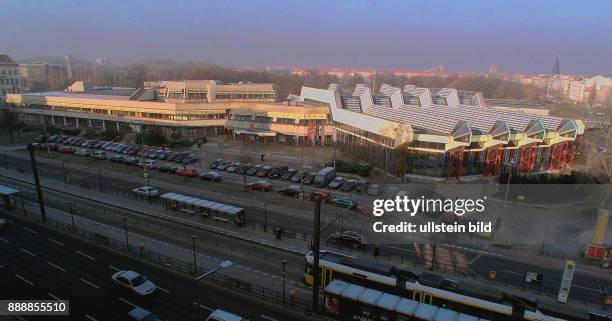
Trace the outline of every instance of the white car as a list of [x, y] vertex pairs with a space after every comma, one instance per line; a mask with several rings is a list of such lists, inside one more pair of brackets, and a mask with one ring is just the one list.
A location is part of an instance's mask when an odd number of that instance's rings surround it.
[[232, 313], [219, 309], [217, 309], [210, 314], [206, 320], [207, 321], [248, 321], [248, 320]]
[[1, 218], [0, 219], [0, 228], [3, 228], [7, 223], [7, 221]]
[[157, 289], [154, 283], [150, 281], [144, 276], [134, 271], [124, 270], [116, 273], [111, 276], [112, 281], [121, 286], [132, 291], [137, 294], [143, 296], [151, 294]]
[[132, 190], [134, 193], [151, 197], [155, 197], [160, 195], [160, 191], [156, 188], [151, 186], [144, 186]]

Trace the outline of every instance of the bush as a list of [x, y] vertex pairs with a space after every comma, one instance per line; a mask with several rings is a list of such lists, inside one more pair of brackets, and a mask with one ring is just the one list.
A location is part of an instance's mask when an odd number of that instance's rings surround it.
[[[336, 171], [340, 172], [352, 174], [356, 174], [362, 177], [368, 177], [370, 171], [373, 167], [368, 164], [363, 164], [351, 163], [341, 160], [336, 160]], [[333, 166], [333, 163], [330, 162], [325, 165], [330, 167]]]
[[182, 147], [191, 147], [194, 143], [193, 141], [186, 139], [180, 139], [178, 140], [172, 141], [170, 144], [170, 146], [176, 146], [178, 145]]
[[98, 133], [94, 130], [90, 128], [86, 129], [82, 136], [83, 138], [90, 139], [96, 138], [98, 135]]
[[62, 128], [62, 133], [66, 135], [72, 136], [76, 136], [80, 134], [81, 133], [81, 129], [79, 128], [64, 128], [63, 130]]
[[49, 135], [51, 135], [58, 134], [62, 132], [61, 128], [60, 128], [53, 126], [48, 126], [46, 130]]
[[136, 144], [140, 144], [155, 146], [160, 146], [164, 145], [167, 141], [166, 137], [161, 133], [159, 132], [152, 132], [148, 133], [141, 133], [136, 136], [136, 141], [135, 139]]
[[107, 129], [98, 134], [97, 138], [102, 139], [100, 140], [111, 141], [117, 139], [119, 134], [115, 129]]

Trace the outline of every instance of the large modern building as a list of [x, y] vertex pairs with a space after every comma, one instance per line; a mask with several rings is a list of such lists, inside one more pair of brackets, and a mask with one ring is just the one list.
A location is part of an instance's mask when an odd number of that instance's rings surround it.
[[148, 82], [144, 88], [119, 88], [95, 87], [86, 81], [75, 82], [63, 92], [51, 92], [16, 94], [10, 94], [6, 99], [6, 104], [20, 112], [22, 118], [28, 122], [45, 123], [49, 126], [63, 127], [96, 128], [104, 129], [111, 128], [121, 131], [129, 127], [133, 131], [138, 132], [156, 129], [168, 135], [190, 137], [194, 138], [225, 133], [237, 139], [277, 142], [295, 142], [320, 139], [330, 140], [332, 131], [329, 125], [329, 108], [325, 106], [306, 104], [301, 102], [281, 103], [276, 102], [277, 96], [275, 85], [269, 84], [239, 83], [225, 83], [218, 81], [198, 80], [196, 81], [174, 81]]
[[549, 170], [563, 170], [572, 166], [577, 144], [576, 140], [584, 131], [584, 125], [579, 121], [548, 116], [501, 110], [484, 106], [478, 93], [464, 92], [449, 88], [441, 89], [418, 88], [407, 84], [403, 89], [382, 84], [378, 93], [373, 93], [366, 85], [357, 85], [353, 91], [346, 92], [338, 85], [331, 85], [328, 89], [302, 88], [300, 99], [305, 102], [314, 101], [329, 105], [339, 148], [348, 153], [397, 175], [411, 174], [444, 177], [455, 177], [478, 174], [493, 175], [506, 170], [529, 172]]
[[4, 97], [8, 94], [17, 93], [22, 93], [22, 83], [20, 77], [19, 68], [19, 64], [15, 63], [9, 56], [5, 55], [0, 55], [0, 97]]

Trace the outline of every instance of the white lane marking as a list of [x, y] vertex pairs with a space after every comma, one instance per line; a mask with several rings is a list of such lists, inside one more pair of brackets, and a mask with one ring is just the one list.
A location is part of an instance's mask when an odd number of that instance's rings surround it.
[[121, 271], [119, 269], [111, 265], [107, 266], [111, 269], [112, 269], [118, 272], [119, 271]]
[[31, 233], [36, 234], [37, 234], [37, 231], [31, 229], [27, 227], [24, 227], [24, 231], [25, 230]]
[[63, 272], [65, 272], [67, 271], [63, 268], [49, 261], [48, 260], [48, 264], [53, 267]]
[[56, 245], [63, 246], [64, 246], [64, 244], [54, 239], [50, 238], [49, 237], [49, 241], [50, 241], [56, 244]]
[[95, 260], [94, 258], [78, 250], [75, 250], [76, 253], [81, 255], [91, 260]]
[[82, 282], [87, 284], [97, 289], [100, 289], [98, 288], [100, 287], [95, 284], [82, 278], [79, 280], [82, 281]]
[[170, 294], [170, 291], [167, 290], [158, 286], [157, 285], [157, 289], [158, 289], [168, 294]]
[[90, 320], [93, 321], [98, 321], [96, 319], [87, 314], [86, 313], [85, 317]]
[[51, 293], [48, 293], [48, 295], [52, 298], [56, 300], [60, 300], [59, 297], [58, 297]]
[[15, 274], [15, 276], [25, 282], [31, 286], [34, 286], [34, 283], [23, 277], [18, 274]]
[[[211, 312], [215, 310], [211, 308], [200, 304], [199, 306], [202, 308], [209, 310]], [[193, 302], [194, 305], [197, 306], [198, 306], [198, 303], [197, 302]]]
[[36, 254], [23, 248], [20, 248], [21, 251], [28, 254], [29, 255], [34, 257], [35, 255], [36, 257]]
[[601, 293], [601, 290], [587, 287], [576, 285], [572, 285], [571, 287], [579, 288], [592, 291], [594, 292]]
[[514, 271], [508, 270], [501, 270], [501, 271], [512, 274], [520, 275], [524, 275], [523, 273], [519, 273]]
[[125, 299], [121, 297], [118, 297], [119, 300], [133, 307], [137, 307], [136, 305]]
[[1, 237], [0, 236], [0, 241], [5, 242], [7, 244], [11, 243], [7, 240]]
[[263, 314], [260, 315], [261, 319], [263, 319], [273, 321], [278, 321], [278, 320]]

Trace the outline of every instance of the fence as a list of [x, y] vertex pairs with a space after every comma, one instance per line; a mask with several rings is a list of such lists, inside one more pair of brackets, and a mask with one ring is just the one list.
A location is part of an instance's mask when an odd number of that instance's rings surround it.
[[[102, 180], [98, 178], [96, 183], [89, 180], [76, 178], [68, 173], [63, 169], [61, 173], [56, 172], [46, 171], [39, 169], [39, 173], [40, 177], [57, 181], [61, 181], [69, 185], [77, 186], [82, 189], [93, 190], [119, 197], [143, 202], [161, 207], [165, 207], [164, 203], [161, 199], [148, 197], [128, 191], [117, 189], [111, 186], [102, 184]], [[312, 239], [311, 233], [297, 231], [278, 224], [269, 223], [260, 219], [250, 218], [247, 215], [246, 223], [246, 227], [257, 230], [276, 235], [280, 231], [281, 238], [288, 238], [301, 240], [310, 243]], [[4, 168], [16, 171], [20, 173], [31, 173], [31, 168], [25, 166], [17, 161], [8, 159], [4, 152]]]
[[[35, 222], [38, 224], [44, 224], [63, 233], [72, 235], [121, 252], [132, 256], [185, 274], [196, 275], [200, 275], [209, 271], [201, 266], [196, 266], [191, 262], [187, 262], [152, 251], [129, 244], [124, 241], [117, 240], [104, 235], [99, 234], [86, 229], [59, 221], [48, 217], [46, 223], [42, 223], [39, 214], [31, 212], [26, 209], [20, 209], [21, 217]], [[286, 303], [286, 307], [308, 315], [312, 315], [312, 302], [298, 297], [292, 298], [288, 295], [284, 298], [281, 292], [254, 284], [243, 280], [237, 279], [219, 272], [213, 272], [205, 280], [227, 289], [256, 297], [277, 305], [281, 305]], [[10, 214], [17, 215], [16, 211]]]

